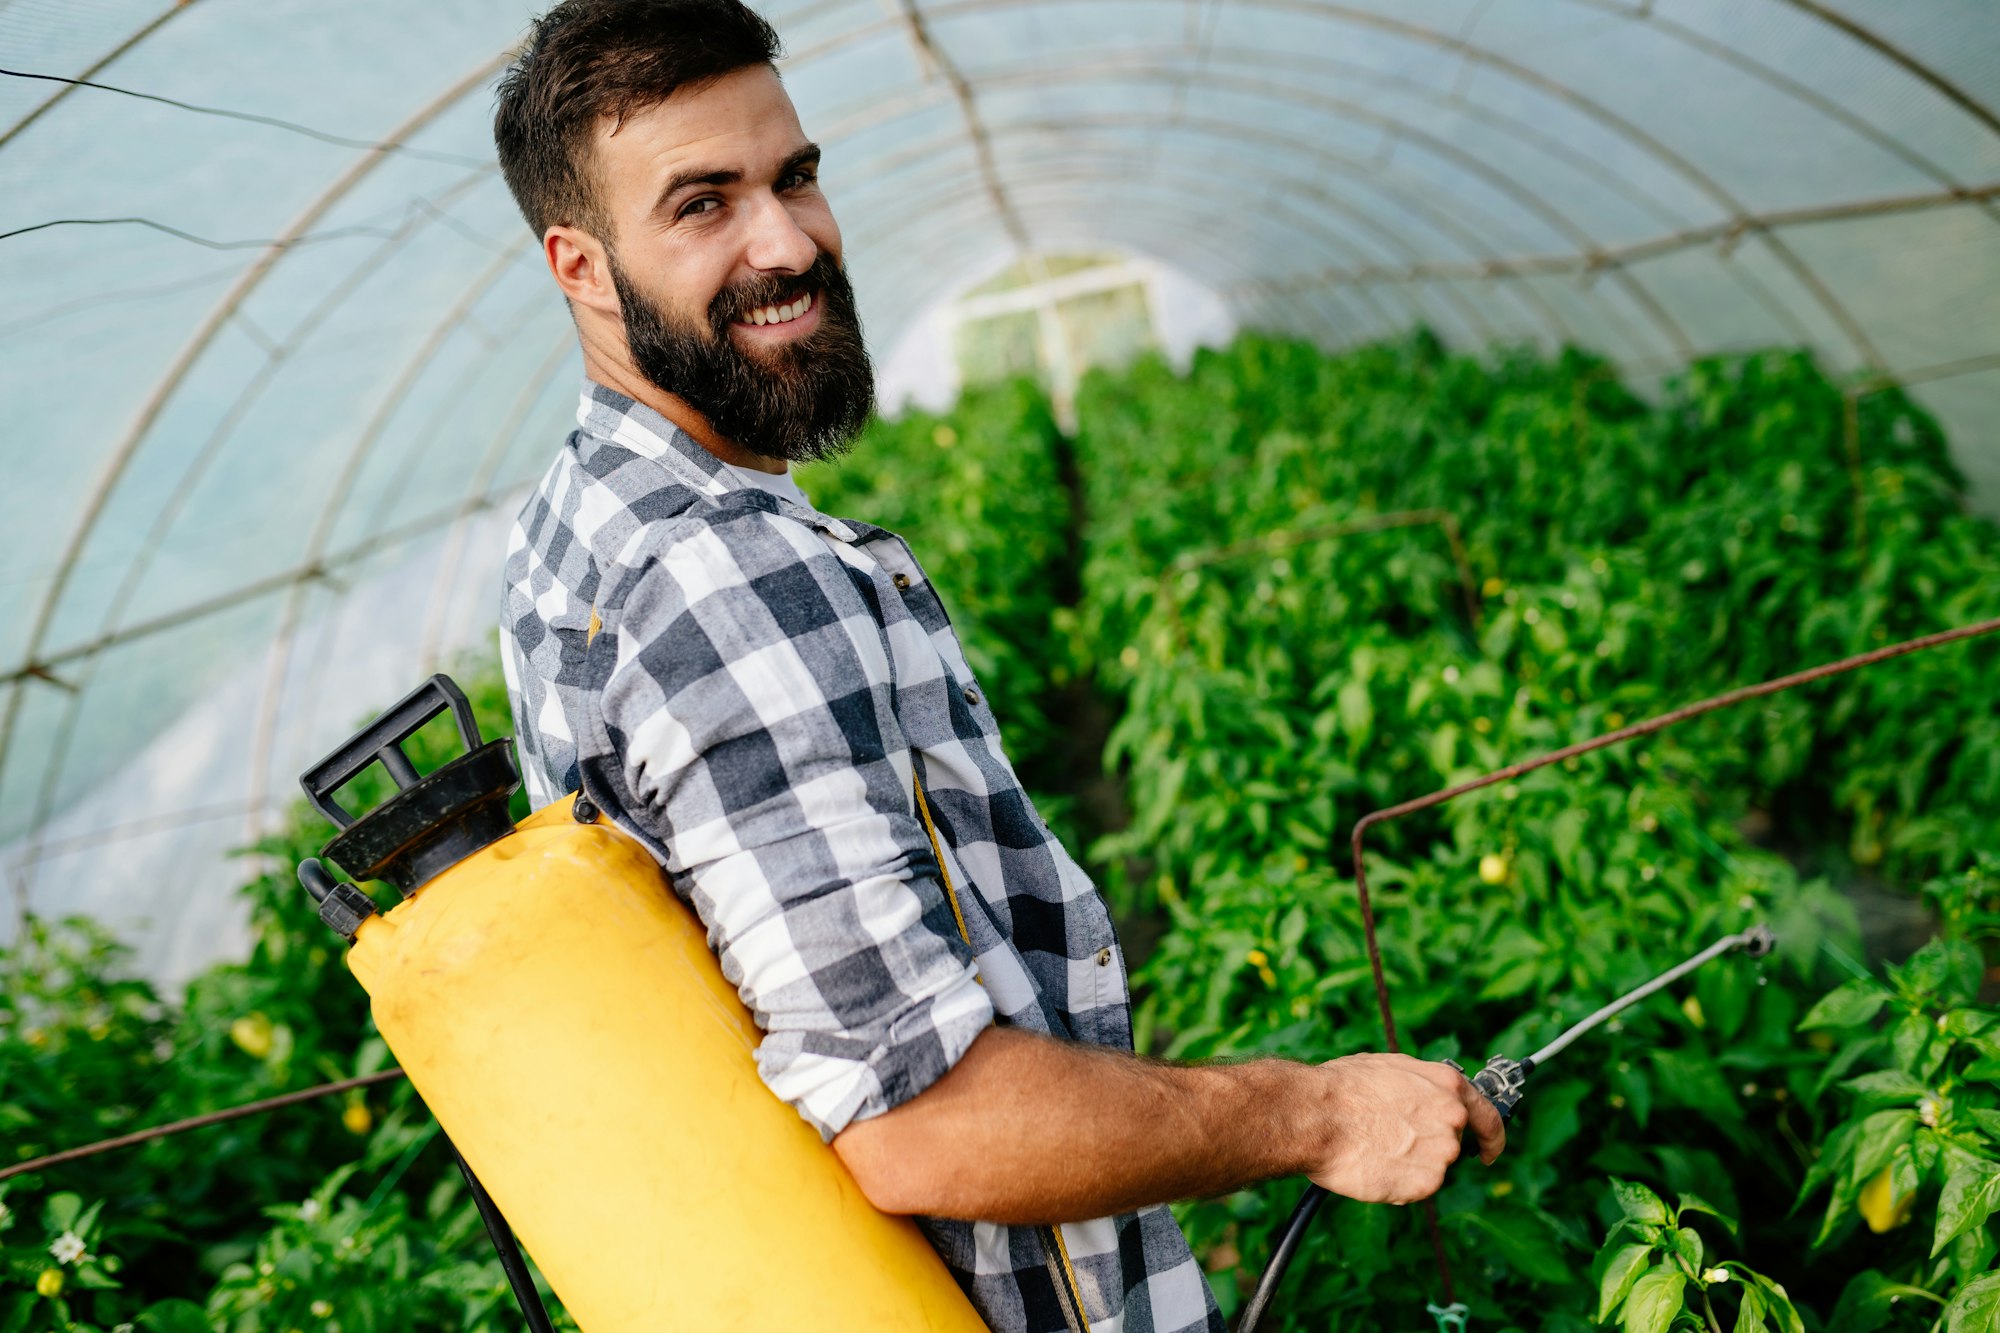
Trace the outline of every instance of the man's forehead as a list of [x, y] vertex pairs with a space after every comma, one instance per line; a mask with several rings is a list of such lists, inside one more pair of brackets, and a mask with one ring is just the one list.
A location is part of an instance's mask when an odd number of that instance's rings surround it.
[[774, 69], [758, 66], [731, 73], [711, 83], [679, 91], [663, 101], [618, 118], [601, 117], [594, 128], [594, 146], [601, 161], [631, 167], [644, 163], [646, 170], [672, 171], [700, 163], [741, 169], [776, 164], [807, 144], [795, 109]]

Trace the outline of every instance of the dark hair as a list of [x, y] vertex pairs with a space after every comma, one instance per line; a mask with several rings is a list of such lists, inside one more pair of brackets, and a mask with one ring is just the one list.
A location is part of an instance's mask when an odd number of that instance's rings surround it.
[[591, 166], [593, 130], [601, 117], [621, 118], [660, 103], [678, 91], [703, 86], [737, 70], [777, 61], [782, 45], [772, 25], [738, 0], [564, 0], [534, 22], [520, 54], [499, 83], [493, 134], [504, 178], [530, 228], [540, 237], [550, 225], [571, 225], [608, 241], [611, 221], [600, 204]]

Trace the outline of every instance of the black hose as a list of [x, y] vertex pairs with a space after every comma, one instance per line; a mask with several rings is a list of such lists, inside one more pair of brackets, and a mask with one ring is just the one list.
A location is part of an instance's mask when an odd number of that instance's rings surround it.
[[532, 1333], [553, 1333], [553, 1327], [511, 1228], [483, 1186], [454, 1146], [452, 1152], [471, 1190], [472, 1198], [493, 1243], [515, 1298]]
[[1316, 1185], [1309, 1185], [1287, 1223], [1281, 1239], [1255, 1290], [1243, 1311], [1235, 1333], [1253, 1333], [1273, 1298], [1297, 1250], [1317, 1211], [1327, 1196], [1327, 1191]]

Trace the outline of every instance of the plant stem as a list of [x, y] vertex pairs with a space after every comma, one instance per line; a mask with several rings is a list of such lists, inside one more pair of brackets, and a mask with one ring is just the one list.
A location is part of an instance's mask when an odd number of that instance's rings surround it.
[[1702, 1292], [1702, 1300], [1703, 1310], [1708, 1324], [1713, 1333], [1723, 1333], [1720, 1323], [1713, 1308], [1708, 1292], [1705, 1288]]
[[1816, 1158], [1816, 1154], [1813, 1149], [1803, 1142], [1789, 1122], [1790, 1102], [1781, 1105], [1775, 1124], [1786, 1141], [1799, 1157], [1801, 1165], [1809, 1167]]

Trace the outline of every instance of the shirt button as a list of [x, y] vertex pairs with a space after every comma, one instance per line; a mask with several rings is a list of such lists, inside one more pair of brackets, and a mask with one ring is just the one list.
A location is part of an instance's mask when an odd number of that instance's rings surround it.
[[895, 587], [899, 589], [907, 589], [910, 585], [910, 579], [907, 574], [897, 572], [892, 577], [892, 581]]
[[976, 706], [979, 702], [979, 695], [977, 691], [970, 687], [966, 687], [963, 691], [963, 696], [967, 703]]
[[1101, 967], [1110, 965], [1112, 957], [1112, 950], [1108, 947], [1100, 950], [1096, 957], [1097, 964]]

